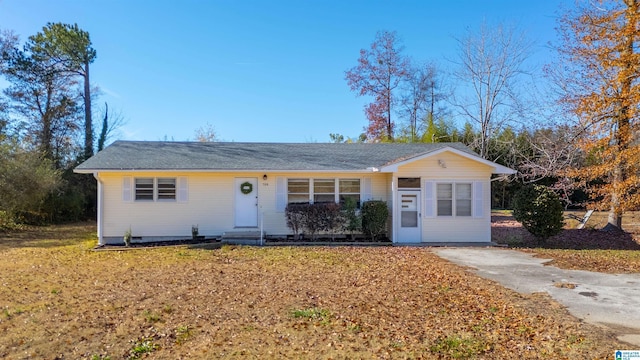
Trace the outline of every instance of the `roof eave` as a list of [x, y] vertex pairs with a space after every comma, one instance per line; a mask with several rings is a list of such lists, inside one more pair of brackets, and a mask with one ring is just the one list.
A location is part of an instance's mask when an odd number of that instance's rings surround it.
[[77, 169], [77, 168], [72, 171], [81, 174], [108, 173], [137, 172], [135, 173], [154, 172], [178, 172], [183, 173], [187, 172], [198, 173], [257, 173], [261, 172], [276, 173], [299, 173], [303, 172], [310, 173], [371, 173], [378, 172], [378, 168], [358, 169], [354, 170], [346, 169], [318, 169], [314, 170], [310, 169], [241, 169], [172, 169], [164, 169], [160, 168], [156, 169], [138, 169], [132, 168], [110, 169]]

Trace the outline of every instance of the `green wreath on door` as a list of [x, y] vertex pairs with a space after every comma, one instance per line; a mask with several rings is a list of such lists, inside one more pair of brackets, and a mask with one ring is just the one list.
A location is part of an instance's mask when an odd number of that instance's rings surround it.
[[251, 193], [253, 190], [253, 184], [247, 181], [241, 184], [240, 187], [241, 192], [246, 195]]

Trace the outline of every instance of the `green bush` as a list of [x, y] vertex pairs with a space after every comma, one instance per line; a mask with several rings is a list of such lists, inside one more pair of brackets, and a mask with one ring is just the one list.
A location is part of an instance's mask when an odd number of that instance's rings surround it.
[[287, 206], [285, 210], [285, 215], [288, 226], [294, 234], [294, 240], [299, 240], [302, 233], [309, 235], [315, 241], [316, 234], [323, 231], [330, 233], [333, 240], [337, 231], [341, 230], [344, 222], [340, 205], [335, 203], [317, 203], [313, 204], [305, 203], [292, 203]]
[[362, 204], [362, 226], [363, 230], [366, 234], [371, 236], [372, 241], [375, 241], [377, 237], [386, 233], [386, 226], [388, 215], [388, 211], [387, 204], [383, 201], [376, 200], [372, 201], [367, 201]]
[[362, 219], [360, 214], [357, 208], [357, 202], [352, 198], [347, 197], [344, 202], [342, 210], [343, 214], [342, 215], [344, 222], [343, 228], [350, 233], [351, 240], [354, 240], [354, 233], [362, 231]]
[[562, 230], [563, 224], [563, 209], [562, 204], [558, 196], [547, 187], [538, 185], [527, 185], [515, 194], [513, 202], [513, 214], [515, 219], [520, 222], [532, 234], [540, 239], [544, 239], [557, 234]]

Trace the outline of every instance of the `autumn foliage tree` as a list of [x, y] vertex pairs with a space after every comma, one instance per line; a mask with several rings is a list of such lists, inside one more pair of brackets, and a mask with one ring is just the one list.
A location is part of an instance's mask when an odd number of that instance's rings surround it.
[[365, 113], [369, 122], [367, 129], [367, 135], [370, 140], [377, 141], [393, 141], [394, 135], [394, 122], [392, 118], [393, 109], [399, 100], [397, 92], [402, 81], [407, 76], [409, 61], [402, 53], [403, 48], [395, 32], [382, 31], [377, 33], [374, 41], [368, 49], [361, 49], [358, 65], [345, 72], [345, 78], [351, 90], [357, 92], [359, 96], [372, 96], [375, 101], [365, 106]]
[[567, 108], [579, 117], [580, 128], [584, 131], [580, 145], [585, 154], [587, 163], [584, 167], [576, 169], [572, 173], [587, 184], [593, 200], [598, 206], [609, 210], [608, 228], [622, 229], [622, 216], [625, 211], [636, 210], [640, 207], [639, 175], [640, 155], [638, 120], [640, 101], [640, 55], [638, 50], [640, 34], [639, 0], [600, 0], [580, 6], [575, 10], [567, 13], [561, 18], [559, 30], [562, 36], [562, 45], [558, 48], [563, 67], [553, 67], [565, 71], [553, 73], [564, 91], [563, 102]]

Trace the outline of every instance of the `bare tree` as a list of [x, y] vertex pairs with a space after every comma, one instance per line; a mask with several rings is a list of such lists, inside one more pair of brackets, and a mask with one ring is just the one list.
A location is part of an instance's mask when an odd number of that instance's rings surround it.
[[217, 135], [215, 129], [213, 125], [209, 123], [205, 125], [200, 127], [195, 130], [195, 140], [201, 142], [213, 142], [217, 141]]
[[444, 96], [441, 90], [441, 83], [436, 66], [432, 63], [429, 63], [417, 66], [408, 68], [406, 79], [403, 83], [403, 93], [401, 99], [401, 107], [400, 114], [409, 121], [409, 142], [416, 142], [421, 125], [432, 122], [436, 117], [436, 104], [442, 100]]
[[506, 28], [501, 25], [491, 29], [484, 23], [478, 32], [468, 30], [464, 38], [458, 39], [459, 57], [455, 62], [458, 67], [454, 74], [461, 86], [453, 100], [454, 104], [465, 118], [479, 127], [478, 149], [482, 158], [487, 158], [489, 151], [489, 142], [492, 136], [506, 124], [510, 122], [519, 111], [519, 104], [515, 86], [521, 76], [527, 74], [524, 70], [524, 64], [529, 56], [532, 43], [525, 38], [524, 34], [513, 28]]

